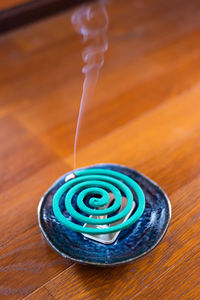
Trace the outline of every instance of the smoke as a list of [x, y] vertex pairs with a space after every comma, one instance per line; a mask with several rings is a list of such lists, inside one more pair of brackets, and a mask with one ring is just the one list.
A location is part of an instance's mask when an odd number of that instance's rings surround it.
[[105, 1], [102, 0], [88, 5], [84, 5], [77, 9], [72, 16], [71, 21], [76, 31], [83, 36], [83, 42], [87, 44], [82, 53], [82, 56], [84, 63], [82, 70], [85, 76], [83, 84], [82, 93], [77, 123], [75, 136], [74, 149], [74, 168], [76, 168], [76, 160], [78, 141], [79, 134], [81, 123], [81, 119], [83, 114], [84, 108], [85, 103], [89, 101], [93, 98], [100, 71], [104, 63], [104, 53], [108, 48], [108, 44], [106, 34], [108, 26], [108, 16], [105, 5]]

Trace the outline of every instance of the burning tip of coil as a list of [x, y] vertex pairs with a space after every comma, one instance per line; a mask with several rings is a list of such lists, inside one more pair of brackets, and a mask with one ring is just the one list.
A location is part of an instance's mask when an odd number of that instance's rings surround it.
[[68, 181], [75, 178], [77, 176], [73, 173], [68, 174], [65, 178], [65, 182], [69, 182]]

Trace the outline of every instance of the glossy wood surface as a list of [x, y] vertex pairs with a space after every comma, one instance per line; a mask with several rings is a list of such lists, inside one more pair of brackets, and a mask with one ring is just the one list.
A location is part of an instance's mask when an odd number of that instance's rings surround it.
[[0, 0], [0, 10], [3, 10], [12, 8], [18, 5], [24, 4], [32, 1], [30, 0]]
[[200, 289], [200, 100], [200, 2], [181, 0], [166, 1], [138, 0], [116, 0], [108, 2], [109, 24], [108, 36], [109, 48], [105, 55], [105, 63], [101, 71], [94, 98], [85, 108], [85, 112], [82, 118], [77, 159], [77, 167], [103, 162], [123, 164], [141, 171], [159, 184], [169, 196], [172, 206], [172, 220], [168, 232], [158, 247], [144, 257], [130, 264], [113, 268], [98, 268], [79, 265], [63, 259], [51, 249], [41, 235], [37, 222], [37, 205], [43, 193], [62, 174], [73, 169], [73, 148], [76, 123], [80, 101], [83, 78], [81, 71], [82, 63], [81, 52], [84, 47], [79, 36], [75, 32], [70, 21], [72, 10], [34, 24], [0, 37], [0, 160], [1, 164], [0, 173], [0, 299], [120, 299], [194, 299], [199, 299]]

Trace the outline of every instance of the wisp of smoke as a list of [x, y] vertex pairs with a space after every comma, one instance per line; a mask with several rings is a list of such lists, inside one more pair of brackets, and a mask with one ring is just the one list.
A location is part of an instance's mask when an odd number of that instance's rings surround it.
[[101, 0], [92, 4], [82, 6], [75, 11], [72, 16], [71, 21], [76, 31], [83, 36], [83, 43], [90, 42], [90, 44], [85, 47], [82, 53], [83, 60], [85, 64], [82, 69], [85, 76], [84, 80], [77, 123], [75, 135], [74, 150], [74, 169], [76, 166], [76, 158], [78, 138], [80, 129], [81, 119], [83, 112], [83, 108], [85, 103], [91, 99], [94, 95], [96, 84], [99, 76], [99, 72], [104, 63], [104, 53], [108, 48], [108, 44], [106, 34], [108, 26], [108, 15], [105, 6], [105, 1]]

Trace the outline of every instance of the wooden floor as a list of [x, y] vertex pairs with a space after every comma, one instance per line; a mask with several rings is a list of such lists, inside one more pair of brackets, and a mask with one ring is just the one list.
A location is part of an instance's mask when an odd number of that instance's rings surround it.
[[10, 9], [10, 8], [23, 4], [30, 2], [32, 1], [30, 0], [0, 0], [0, 10]]
[[200, 113], [200, 2], [184, 0], [157, 1], [149, 0], [112, 0], [107, 5], [109, 16], [109, 49], [105, 56], [105, 64], [101, 71], [95, 96], [82, 119], [77, 163], [77, 167], [102, 162], [110, 162], [122, 164], [135, 168], [156, 181], [168, 193], [172, 206], [172, 220], [168, 232], [158, 247], [144, 257], [135, 262], [123, 266], [108, 269], [83, 266], [62, 258], [49, 247], [41, 235], [37, 222], [37, 206], [41, 196], [46, 190], [59, 176], [73, 168], [73, 152], [74, 136], [83, 80], [81, 52], [83, 48], [80, 37], [75, 33], [70, 21], [71, 10], [0, 37], [0, 163], [0, 205], [0, 299], [75, 299], [155, 299], [192, 300], [199, 299], [200, 291]]

